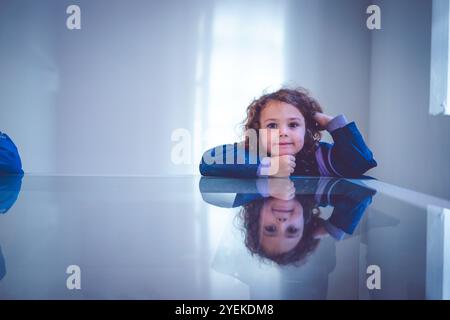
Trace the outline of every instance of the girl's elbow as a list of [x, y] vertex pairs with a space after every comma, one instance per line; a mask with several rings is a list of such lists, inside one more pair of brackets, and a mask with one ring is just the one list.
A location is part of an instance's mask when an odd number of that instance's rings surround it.
[[373, 168], [377, 166], [377, 162], [372, 158], [368, 159], [360, 159], [355, 161], [351, 167], [350, 165], [349, 175], [353, 177], [363, 176], [366, 172]]

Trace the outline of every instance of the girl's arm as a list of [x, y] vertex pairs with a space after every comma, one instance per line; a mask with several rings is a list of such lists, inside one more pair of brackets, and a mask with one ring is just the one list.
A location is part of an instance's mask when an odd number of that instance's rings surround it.
[[260, 162], [257, 156], [250, 153], [243, 143], [235, 143], [226, 145], [219, 146], [206, 151], [203, 156], [199, 167], [200, 173], [205, 176], [215, 176], [241, 178], [257, 178], [258, 167]]
[[226, 208], [230, 208], [239, 207], [251, 202], [262, 199], [267, 196], [262, 194], [260, 190], [261, 189], [259, 180], [251, 179], [232, 179], [212, 177], [201, 177], [199, 184], [199, 188], [204, 201], [215, 206]]
[[205, 176], [215, 176], [239, 178], [251, 178], [266, 177], [270, 176], [275, 177], [288, 177], [294, 171], [295, 163], [295, 156], [287, 155], [276, 157], [263, 157], [261, 160], [256, 154], [251, 152], [245, 147], [243, 143], [235, 143], [226, 145], [219, 146], [206, 151], [203, 155], [199, 168], [201, 174]]
[[322, 227], [334, 238], [338, 240], [342, 239], [347, 234], [353, 234], [353, 233], [372, 201], [373, 196], [376, 194], [376, 190], [361, 186], [350, 182], [345, 179], [324, 181], [327, 185], [323, 189], [324, 193], [316, 195], [316, 200], [319, 206], [323, 207], [332, 206], [333, 210], [332, 214], [329, 219], [323, 222]]
[[357, 177], [362, 175], [368, 170], [378, 165], [374, 159], [371, 151], [366, 144], [362, 136], [354, 122], [348, 123], [345, 117], [342, 114], [334, 118], [321, 113], [316, 113], [314, 117], [320, 128], [329, 131], [334, 140], [334, 144], [330, 144], [322, 142], [316, 153], [316, 157], [321, 175], [326, 176]]

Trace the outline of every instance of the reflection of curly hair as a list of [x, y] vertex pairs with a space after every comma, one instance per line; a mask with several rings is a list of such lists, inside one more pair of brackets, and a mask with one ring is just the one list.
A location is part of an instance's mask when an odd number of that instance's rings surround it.
[[[301, 151], [307, 158], [314, 154], [321, 136], [319, 128], [316, 122], [313, 118], [314, 112], [323, 112], [322, 108], [316, 100], [310, 96], [310, 93], [305, 89], [301, 87], [295, 89], [283, 88], [272, 93], [268, 93], [255, 100], [247, 107], [246, 118], [243, 122], [244, 135], [248, 129], [255, 129], [258, 136], [258, 131], [261, 127], [260, 120], [260, 115], [262, 110], [269, 101], [278, 101], [290, 104], [297, 108], [305, 118], [306, 131], [305, 132], [304, 146]], [[248, 139], [246, 142], [246, 147], [248, 147]]]
[[261, 246], [259, 234], [261, 209], [264, 203], [265, 199], [258, 200], [250, 203], [243, 206], [239, 216], [245, 236], [245, 244], [252, 255], [256, 254], [264, 260], [270, 260], [275, 262], [279, 265], [301, 265], [305, 263], [307, 258], [318, 246], [320, 240], [313, 237], [314, 230], [322, 223], [323, 219], [319, 217], [321, 210], [317, 207], [313, 197], [306, 197], [297, 195], [295, 199], [299, 200], [303, 207], [304, 221], [304, 229], [302, 237], [296, 246], [289, 251], [275, 255], [270, 255], [265, 252]]

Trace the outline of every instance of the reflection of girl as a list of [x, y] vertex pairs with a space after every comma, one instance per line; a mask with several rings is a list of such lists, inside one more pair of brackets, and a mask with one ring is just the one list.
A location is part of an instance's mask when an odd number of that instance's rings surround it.
[[[342, 240], [346, 234], [352, 235], [376, 191], [362, 185], [353, 183], [345, 179], [311, 177], [298, 179], [234, 179], [202, 177], [199, 186], [203, 200], [215, 206], [230, 208], [242, 207], [236, 221], [243, 231], [245, 248], [241, 244], [234, 244], [229, 238], [225, 238], [214, 258], [213, 269], [238, 279], [249, 287], [250, 299], [326, 299], [328, 292], [329, 273], [336, 269], [336, 240]], [[346, 266], [358, 265], [359, 255], [344, 256]], [[332, 215], [326, 219], [321, 218], [319, 208], [333, 206]], [[257, 260], [249, 258], [248, 251], [258, 258], [271, 263], [260, 265]], [[343, 270], [352, 270], [346, 267], [336, 272], [339, 276]], [[352, 289], [351, 285], [347, 288], [338, 288], [347, 291]], [[236, 241], [241, 241], [241, 237], [235, 237]]]
[[[363, 174], [377, 164], [354, 122], [348, 123], [345, 117], [341, 115], [333, 118], [323, 113], [321, 106], [304, 88], [294, 89], [282, 89], [272, 93], [266, 94], [255, 100], [248, 106], [246, 119], [244, 123], [245, 134], [251, 129], [257, 138], [257, 142], [247, 139], [239, 144], [219, 146], [205, 152], [199, 168], [202, 175], [246, 178], [264, 176], [287, 177], [291, 175], [326, 176], [336, 176], [355, 177]], [[335, 144], [330, 144], [320, 141], [321, 135], [320, 131], [326, 129], [334, 139]]]
[[[242, 207], [239, 217], [245, 236], [245, 243], [250, 252], [259, 256], [264, 260], [271, 260], [280, 265], [300, 265], [306, 262], [306, 258], [317, 248], [321, 238], [331, 235], [334, 239], [341, 240], [345, 234], [352, 234], [376, 192], [371, 189], [352, 183], [345, 179], [318, 178], [286, 179], [268, 179], [248, 180], [201, 178], [200, 187], [204, 201], [220, 206]], [[320, 207], [333, 206], [332, 216], [325, 220], [320, 217]], [[239, 190], [234, 198], [223, 201], [216, 195], [222, 193], [228, 194], [234, 189]]]
[[244, 205], [240, 217], [242, 218], [245, 235], [245, 244], [252, 254], [256, 254], [263, 258], [272, 260], [280, 265], [295, 264], [302, 264], [307, 256], [314, 251], [319, 244], [323, 219], [319, 217], [320, 211], [316, 206], [314, 198], [304, 196], [301, 202], [298, 196], [290, 200], [282, 200], [271, 197]]

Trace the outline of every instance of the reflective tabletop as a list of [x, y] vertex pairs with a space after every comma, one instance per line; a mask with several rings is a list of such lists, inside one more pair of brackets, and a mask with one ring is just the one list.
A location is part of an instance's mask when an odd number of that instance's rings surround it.
[[0, 177], [0, 299], [292, 299], [450, 299], [450, 202], [371, 179], [358, 180], [306, 177], [286, 179], [244, 180], [190, 176], [168, 177], [118, 177], [40, 176], [27, 175]]

